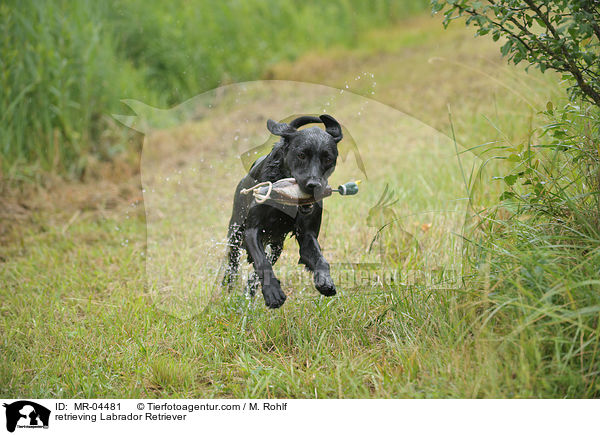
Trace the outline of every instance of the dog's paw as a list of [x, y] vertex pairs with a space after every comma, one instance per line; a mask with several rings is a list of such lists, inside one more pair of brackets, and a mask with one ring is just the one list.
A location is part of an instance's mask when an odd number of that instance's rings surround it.
[[282, 306], [286, 299], [286, 295], [282, 290], [279, 284], [270, 284], [268, 285], [264, 285], [262, 289], [263, 295], [265, 302], [266, 306], [270, 308], [278, 308]]
[[315, 272], [314, 276], [314, 280], [315, 286], [318, 291], [325, 296], [333, 296], [336, 294], [336, 290], [335, 285], [329, 273], [325, 272]]

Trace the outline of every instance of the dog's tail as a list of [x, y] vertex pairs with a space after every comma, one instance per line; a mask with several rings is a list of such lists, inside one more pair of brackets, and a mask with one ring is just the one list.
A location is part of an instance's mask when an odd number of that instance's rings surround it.
[[307, 124], [318, 123], [323, 123], [323, 122], [319, 117], [313, 116], [301, 116], [289, 122], [289, 125], [295, 129], [296, 129]]

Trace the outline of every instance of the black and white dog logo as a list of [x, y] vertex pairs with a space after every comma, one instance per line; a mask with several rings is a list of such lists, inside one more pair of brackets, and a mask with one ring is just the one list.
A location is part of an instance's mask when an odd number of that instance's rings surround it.
[[8, 404], [2, 404], [6, 409], [6, 427], [9, 432], [14, 432], [16, 428], [48, 428], [50, 415], [50, 410], [32, 401], [21, 400]]

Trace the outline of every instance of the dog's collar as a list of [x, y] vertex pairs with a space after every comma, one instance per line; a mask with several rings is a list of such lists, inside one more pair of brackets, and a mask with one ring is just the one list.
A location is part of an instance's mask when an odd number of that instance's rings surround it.
[[299, 206], [298, 207], [299, 212], [303, 214], [307, 214], [311, 212], [314, 206], [314, 203], [310, 203], [312, 204], [308, 204]]

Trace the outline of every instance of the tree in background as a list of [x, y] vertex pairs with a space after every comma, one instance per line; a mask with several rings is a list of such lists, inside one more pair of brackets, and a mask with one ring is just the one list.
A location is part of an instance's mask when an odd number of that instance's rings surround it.
[[466, 25], [477, 25], [477, 35], [491, 34], [495, 42], [502, 37], [507, 39], [501, 48], [502, 54], [515, 64], [525, 61], [541, 70], [554, 70], [575, 81], [574, 85], [569, 88], [570, 97], [580, 97], [600, 107], [600, 1], [594, 0], [432, 0], [433, 13], [444, 12], [444, 24], [446, 28], [451, 21], [462, 16], [467, 16]]

